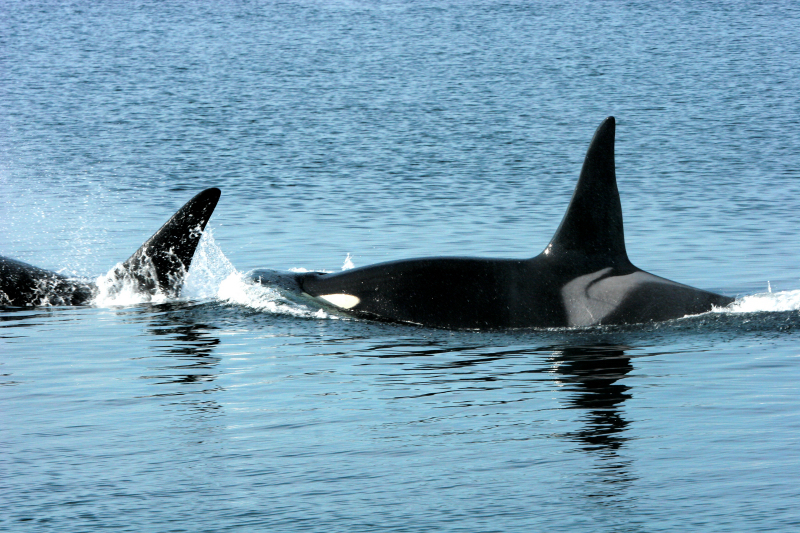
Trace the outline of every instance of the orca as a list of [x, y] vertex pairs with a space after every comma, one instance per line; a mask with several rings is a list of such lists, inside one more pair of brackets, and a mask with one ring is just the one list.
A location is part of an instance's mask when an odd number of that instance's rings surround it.
[[[735, 298], [694, 288], [653, 275], [634, 266], [628, 258], [625, 246], [621, 205], [616, 182], [614, 155], [615, 119], [609, 116], [599, 126], [589, 146], [576, 188], [559, 227], [542, 253], [530, 259], [494, 259], [463, 257], [438, 257], [393, 261], [332, 273], [311, 272], [294, 275], [294, 283], [302, 292], [319, 302], [359, 317], [439, 328], [460, 329], [544, 328], [634, 324], [668, 320], [706, 312], [732, 303]], [[264, 272], [255, 271], [251, 277], [264, 279]]]
[[[219, 200], [221, 192], [216, 188], [210, 188], [196, 195], [179, 210], [125, 262], [117, 265], [107, 276], [110, 291], [118, 291], [126, 284], [138, 292], [153, 295], [159, 292], [173, 298], [179, 295], [201, 235]], [[71, 278], [18, 261], [0, 256], [0, 307], [17, 307], [55, 305], [81, 305], [89, 303], [99, 290], [95, 284], [83, 280]]]

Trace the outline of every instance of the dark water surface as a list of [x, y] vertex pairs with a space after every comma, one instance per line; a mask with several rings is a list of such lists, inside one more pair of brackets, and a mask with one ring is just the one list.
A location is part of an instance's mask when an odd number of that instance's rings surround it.
[[[795, 531], [800, 529], [800, 249], [800, 76], [800, 11], [796, 3], [592, 2], [308, 2], [0, 2], [0, 254], [70, 274], [96, 278], [127, 257], [183, 203], [204, 187], [217, 186], [224, 192], [192, 268], [183, 300], [147, 303], [130, 295], [81, 308], [0, 309], [0, 531], [618, 531]], [[669, 279], [739, 297], [731, 309], [654, 325], [573, 330], [490, 332], [446, 331], [355, 321], [286, 299], [274, 289], [250, 286], [241, 275], [254, 268], [328, 269], [424, 255], [531, 257], [546, 245], [564, 213], [594, 128], [609, 114], [617, 117], [617, 168], [630, 258], [636, 265]]]

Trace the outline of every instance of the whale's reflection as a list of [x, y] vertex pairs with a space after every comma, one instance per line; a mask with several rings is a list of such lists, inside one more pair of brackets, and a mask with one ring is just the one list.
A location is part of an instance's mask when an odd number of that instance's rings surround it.
[[[373, 406], [379, 416], [383, 399], [404, 404], [408, 417], [381, 421], [379, 427], [412, 428], [431, 428], [431, 406], [454, 414], [442, 427], [451, 430], [450, 422], [482, 439], [483, 426], [463, 425], [473, 411], [496, 419], [498, 427], [528, 427], [527, 436], [533, 444], [543, 438], [560, 440], [593, 463], [596, 482], [589, 492], [611, 498], [633, 479], [629, 457], [624, 451], [631, 423], [625, 416], [625, 403], [634, 393], [625, 379], [634, 370], [630, 354], [638, 351], [619, 342], [595, 342], [588, 338], [536, 337], [501, 334], [480, 334], [400, 330], [360, 324], [322, 324], [327, 333], [320, 339], [297, 329], [322, 327], [314, 321], [292, 324], [292, 330], [280, 331], [289, 322], [251, 322], [253, 329], [270, 328], [271, 335], [252, 336], [246, 349], [271, 357], [254, 358], [250, 365], [269, 365], [274, 378], [254, 385], [262, 392], [252, 406], [254, 410], [272, 402], [289, 402], [299, 419], [306, 417], [308, 390], [339, 399], [343, 408]], [[216, 306], [164, 306], [144, 313], [151, 348], [146, 378], [155, 388], [151, 396], [167, 398], [166, 406], [180, 405], [183, 413], [206, 417], [221, 414], [220, 398], [229, 392], [219, 385], [222, 364], [221, 333], [225, 328]], [[341, 376], [332, 382], [314, 380], [322, 367], [328, 375]], [[552, 416], [553, 409], [570, 411], [569, 417]]]
[[171, 358], [170, 364], [158, 367], [172, 372], [163, 376], [163, 383], [184, 383], [188, 384], [214, 381], [217, 377], [216, 368], [222, 359], [214, 355], [214, 348], [219, 344], [220, 340], [210, 334], [208, 326], [201, 323], [193, 323], [184, 316], [179, 318], [164, 318], [151, 328], [149, 332], [158, 337], [165, 337], [167, 343], [157, 347], [162, 353], [158, 356]]
[[625, 353], [624, 347], [599, 345], [597, 346], [567, 346], [556, 349], [551, 357], [553, 364], [551, 371], [557, 374], [559, 383], [572, 385], [565, 403], [570, 408], [581, 409], [585, 411], [583, 428], [570, 434], [571, 438], [582, 444], [583, 449], [611, 453], [621, 447], [625, 441], [624, 432], [629, 423], [621, 414], [622, 403], [631, 397], [630, 387], [620, 382], [633, 368], [629, 358]]
[[[329, 351], [340, 354], [342, 345], [362, 344], [362, 349], [348, 352], [381, 360], [380, 379], [388, 378], [393, 383], [413, 384], [408, 395], [399, 392], [395, 398], [439, 395], [469, 386], [471, 390], [493, 390], [506, 389], [538, 391], [556, 386], [558, 403], [564, 408], [579, 411], [579, 427], [559, 435], [578, 444], [578, 449], [597, 454], [610, 464], [618, 459], [617, 452], [627, 442], [626, 430], [630, 424], [623, 414], [624, 403], [632, 397], [631, 388], [623, 379], [634, 369], [628, 352], [633, 349], [617, 343], [588, 342], [581, 344], [555, 343], [537, 347], [503, 335], [451, 337], [435, 333], [418, 337], [406, 335], [390, 338], [368, 338], [360, 331], [359, 337], [341, 336], [316, 353], [321, 355]], [[212, 412], [220, 409], [212, 396], [198, 396], [225, 390], [214, 382], [219, 378], [221, 358], [217, 353], [221, 338], [215, 335], [214, 319], [203, 306], [166, 305], [144, 312], [154, 351], [149, 374], [143, 377], [159, 387], [153, 396], [190, 396], [195, 409]], [[492, 404], [519, 401], [519, 396], [494, 394]], [[461, 407], [484, 400], [480, 394], [458, 398]], [[533, 398], [526, 391], [522, 398]]]
[[207, 321], [201, 306], [172, 303], [148, 306], [126, 311], [130, 320], [144, 323], [146, 332], [151, 336], [149, 353], [142, 356], [149, 361], [148, 372], [140, 377], [157, 387], [148, 397], [173, 398], [167, 405], [180, 405], [190, 412], [204, 416], [218, 414], [222, 407], [208, 394], [224, 391], [217, 383], [221, 359], [216, 353], [221, 338], [213, 334], [217, 327]]
[[[631, 423], [625, 416], [625, 402], [633, 397], [632, 387], [624, 381], [634, 368], [630, 354], [639, 350], [617, 342], [576, 337], [575, 344], [556, 338], [554, 343], [538, 347], [522, 342], [515, 336], [488, 336], [425, 339], [417, 343], [408, 338], [392, 347], [388, 343], [380, 346], [378, 356], [383, 359], [390, 358], [399, 364], [403, 358], [409, 358], [410, 364], [405, 365], [406, 371], [414, 376], [414, 383], [431, 395], [463, 390], [477, 391], [467, 396], [460, 393], [458, 407], [496, 405], [522, 401], [534, 409], [529, 423], [532, 442], [547, 436], [542, 431], [542, 424], [565, 425], [564, 429], [548, 435], [572, 445], [566, 448], [579, 453], [594, 467], [583, 472], [581, 490], [589, 500], [617, 505], [628, 487], [635, 479], [629, 454], [624, 452], [625, 443], [631, 438], [627, 431]], [[550, 415], [553, 407], [570, 411], [575, 416], [563, 417]]]
[[[585, 344], [559, 344], [536, 347], [503, 344], [515, 337], [492, 336], [485, 339], [468, 338], [471, 342], [462, 342], [432, 338], [415, 340], [407, 338], [401, 343], [376, 344], [372, 348], [373, 354], [384, 359], [425, 358], [412, 364], [415, 375], [422, 385], [426, 379], [440, 383], [447, 380], [456, 386], [455, 382], [483, 383], [483, 388], [512, 387], [518, 388], [526, 381], [536, 390], [541, 390], [545, 383], [555, 382], [559, 391], [559, 402], [564, 408], [581, 410], [582, 427], [563, 436], [578, 443], [583, 450], [603, 453], [611, 457], [626, 441], [625, 431], [629, 424], [622, 412], [625, 401], [631, 398], [631, 388], [622, 380], [634, 369], [628, 352], [633, 349], [621, 344], [602, 342], [589, 342]], [[480, 395], [474, 395], [474, 402], [480, 402]], [[438, 393], [446, 393], [448, 389], [442, 387]], [[486, 340], [499, 342], [484, 343], [479, 341]]]

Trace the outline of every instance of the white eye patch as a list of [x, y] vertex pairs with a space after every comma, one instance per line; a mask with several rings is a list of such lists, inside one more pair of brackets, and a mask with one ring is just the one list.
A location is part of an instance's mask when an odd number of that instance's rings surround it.
[[336, 294], [319, 295], [318, 297], [328, 302], [337, 307], [345, 309], [350, 309], [357, 305], [360, 301], [359, 297], [347, 294], [340, 293]]

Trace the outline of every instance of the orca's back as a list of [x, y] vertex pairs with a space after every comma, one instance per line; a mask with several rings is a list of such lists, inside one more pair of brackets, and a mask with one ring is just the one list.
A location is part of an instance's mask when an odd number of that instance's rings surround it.
[[92, 291], [89, 285], [22, 262], [0, 256], [0, 305], [7, 306], [70, 305], [79, 305], [91, 299]]

